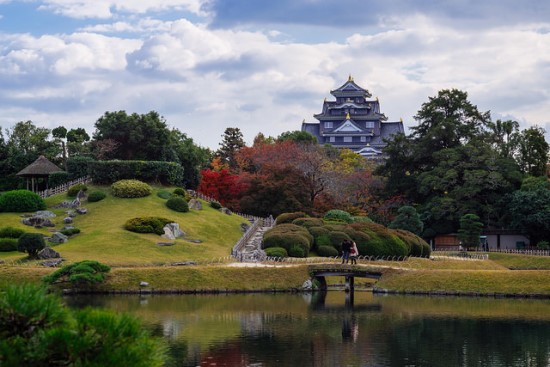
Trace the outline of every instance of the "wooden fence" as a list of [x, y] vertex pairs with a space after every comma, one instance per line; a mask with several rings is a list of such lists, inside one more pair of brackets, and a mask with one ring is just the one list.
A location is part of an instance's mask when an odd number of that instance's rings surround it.
[[82, 184], [87, 184], [91, 183], [92, 179], [88, 176], [84, 177], [73, 180], [59, 186], [42, 191], [38, 191], [37, 194], [43, 198], [44, 198], [58, 194], [60, 194], [68, 191], [69, 188], [74, 185], [84, 183]]

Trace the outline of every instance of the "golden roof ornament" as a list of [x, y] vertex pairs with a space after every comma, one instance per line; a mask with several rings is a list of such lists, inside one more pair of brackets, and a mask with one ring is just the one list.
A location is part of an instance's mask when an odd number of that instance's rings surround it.
[[346, 115], [346, 120], [350, 120], [351, 117], [350, 116], [349, 111]]
[[348, 82], [353, 82], [354, 81], [352, 76], [350, 73], [348, 77]]

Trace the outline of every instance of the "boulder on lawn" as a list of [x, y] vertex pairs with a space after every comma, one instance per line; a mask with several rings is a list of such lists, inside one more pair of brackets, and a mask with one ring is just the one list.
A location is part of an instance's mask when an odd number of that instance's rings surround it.
[[161, 237], [173, 240], [180, 237], [182, 237], [186, 234], [184, 232], [180, 230], [179, 225], [178, 223], [168, 223], [163, 228], [165, 233], [161, 236]]
[[45, 247], [45, 248], [39, 251], [37, 255], [39, 259], [49, 259], [60, 258], [60, 254], [56, 251], [54, 250], [50, 247]]
[[201, 210], [203, 209], [202, 203], [199, 200], [195, 199], [191, 199], [188, 203], [188, 205], [190, 209]]
[[65, 235], [60, 232], [55, 232], [49, 239], [50, 242], [57, 243], [64, 243], [68, 241], [68, 236]]

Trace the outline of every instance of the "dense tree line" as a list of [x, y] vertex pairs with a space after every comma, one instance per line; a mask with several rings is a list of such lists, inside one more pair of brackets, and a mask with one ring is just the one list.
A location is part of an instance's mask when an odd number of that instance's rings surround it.
[[24, 187], [24, 181], [14, 175], [22, 169], [37, 159], [39, 155], [43, 155], [63, 169], [69, 169], [68, 160], [85, 157], [97, 160], [150, 160], [174, 162], [179, 163], [184, 169], [183, 185], [195, 189], [199, 182], [199, 173], [211, 160], [212, 152], [195, 144], [193, 140], [179, 130], [169, 128], [164, 118], [154, 111], [142, 115], [134, 113], [129, 115], [125, 111], [107, 112], [96, 121], [92, 139], [84, 128], [75, 128], [68, 130], [62, 125], [51, 130], [38, 127], [31, 121], [20, 121], [11, 128], [0, 132], [0, 191]]

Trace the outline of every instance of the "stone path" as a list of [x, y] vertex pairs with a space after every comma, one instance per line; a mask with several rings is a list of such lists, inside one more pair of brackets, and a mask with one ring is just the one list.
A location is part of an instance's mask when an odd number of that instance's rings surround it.
[[265, 252], [261, 248], [262, 241], [264, 233], [272, 227], [259, 227], [256, 231], [250, 238], [245, 245], [242, 254], [242, 262], [255, 262], [262, 261], [265, 257]]

